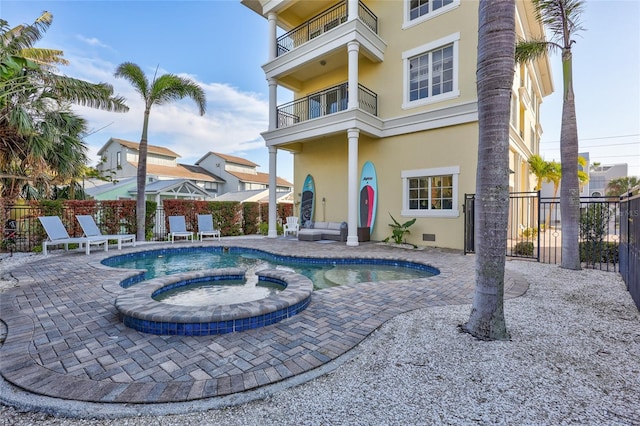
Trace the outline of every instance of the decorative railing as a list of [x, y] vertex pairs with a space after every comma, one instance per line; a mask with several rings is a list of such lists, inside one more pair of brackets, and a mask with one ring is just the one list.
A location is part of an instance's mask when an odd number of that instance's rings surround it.
[[[343, 1], [330, 8], [276, 39], [277, 47], [276, 51], [278, 56], [288, 52], [316, 37], [346, 22], [348, 17], [347, 1]], [[373, 31], [377, 33], [377, 17], [361, 2], [359, 2], [358, 13], [359, 19]]]
[[[348, 103], [348, 83], [343, 84], [329, 88], [320, 92], [315, 93], [280, 106], [277, 109], [277, 128], [283, 128], [315, 118], [346, 110]], [[373, 92], [362, 85], [358, 85], [358, 95], [359, 109], [363, 110], [373, 115], [377, 115], [377, 95]]]

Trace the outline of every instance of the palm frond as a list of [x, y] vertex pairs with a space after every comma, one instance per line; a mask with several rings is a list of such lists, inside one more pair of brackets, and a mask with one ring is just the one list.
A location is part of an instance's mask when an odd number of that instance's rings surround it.
[[543, 24], [551, 33], [551, 40], [562, 45], [565, 49], [571, 46], [571, 37], [583, 29], [581, 25], [580, 16], [584, 7], [584, 0], [534, 0], [533, 3], [537, 20]]
[[125, 62], [118, 66], [114, 74], [115, 78], [123, 78], [131, 83], [134, 88], [142, 97], [145, 101], [149, 96], [150, 86], [149, 81], [142, 70], [137, 64], [130, 62]]
[[541, 57], [551, 50], [555, 50], [560, 47], [554, 43], [543, 40], [521, 40], [516, 44], [515, 53], [515, 61], [520, 64], [532, 61]]

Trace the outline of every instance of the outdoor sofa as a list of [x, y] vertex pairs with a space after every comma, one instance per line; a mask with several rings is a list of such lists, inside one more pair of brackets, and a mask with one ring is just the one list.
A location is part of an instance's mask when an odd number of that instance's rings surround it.
[[346, 222], [314, 222], [306, 225], [298, 230], [298, 239], [301, 241], [308, 241], [331, 240], [346, 242], [348, 231], [348, 227]]

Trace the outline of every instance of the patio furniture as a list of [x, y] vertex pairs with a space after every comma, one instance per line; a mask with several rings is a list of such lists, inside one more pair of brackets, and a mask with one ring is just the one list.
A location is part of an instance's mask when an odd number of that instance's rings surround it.
[[198, 230], [197, 237], [201, 242], [205, 236], [217, 237], [219, 241], [221, 236], [220, 230], [214, 228], [213, 219], [212, 214], [198, 214]]
[[70, 237], [60, 218], [57, 216], [45, 216], [38, 218], [48, 236], [48, 240], [43, 241], [42, 245], [43, 249], [43, 253], [45, 256], [48, 254], [47, 247], [51, 245], [57, 245], [64, 244], [66, 250], [68, 250], [68, 244], [79, 244], [81, 249], [84, 244], [86, 254], [90, 255], [90, 246], [104, 244], [104, 251], [108, 251], [108, 240], [102, 236], [98, 237]]
[[348, 232], [348, 226], [346, 222], [315, 222], [310, 225], [310, 228], [304, 227], [299, 230], [298, 235], [298, 240], [303, 241], [334, 240], [344, 242], [347, 240]]
[[75, 215], [86, 237], [102, 237], [108, 240], [116, 240], [117, 242], [118, 250], [122, 250], [122, 242], [131, 242], [134, 248], [136, 244], [136, 234], [102, 234], [93, 217], [89, 215]]
[[285, 238], [289, 233], [294, 234], [297, 236], [299, 229], [299, 221], [297, 216], [290, 216], [286, 218], [286, 222], [283, 226], [283, 231]]
[[185, 216], [169, 216], [169, 242], [174, 243], [176, 237], [183, 237], [187, 240], [191, 240], [193, 243], [193, 232], [186, 230]]

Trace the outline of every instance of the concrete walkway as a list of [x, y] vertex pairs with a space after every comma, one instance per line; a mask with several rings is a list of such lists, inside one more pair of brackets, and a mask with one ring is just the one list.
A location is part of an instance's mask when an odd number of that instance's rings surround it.
[[[221, 241], [202, 245], [249, 247], [284, 255], [330, 257], [370, 257], [422, 262], [438, 268], [441, 272], [438, 276], [415, 280], [358, 284], [314, 291], [310, 306], [300, 314], [271, 326], [238, 333], [200, 337], [147, 335], [128, 328], [120, 322], [113, 303], [118, 293], [128, 291], [119, 287], [114, 294], [112, 283], [130, 277], [133, 272], [104, 267], [98, 262], [108, 256], [154, 248], [196, 246], [200, 243], [155, 244], [126, 249], [122, 251], [94, 252], [89, 256], [79, 253], [41, 259], [12, 271], [21, 284], [0, 294], [0, 318], [7, 328], [6, 340], [0, 348], [0, 374], [7, 383], [31, 394], [101, 404], [154, 404], [197, 401], [250, 391], [310, 372], [337, 359], [352, 349], [383, 323], [398, 314], [429, 306], [471, 303], [474, 287], [474, 257], [439, 249], [408, 250], [369, 243], [349, 248], [343, 243], [300, 242], [294, 239], [240, 238], [225, 238]], [[521, 277], [508, 276], [505, 286], [505, 298], [517, 297], [525, 292], [528, 285]]]

